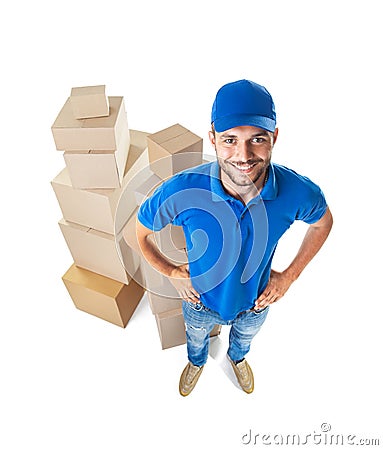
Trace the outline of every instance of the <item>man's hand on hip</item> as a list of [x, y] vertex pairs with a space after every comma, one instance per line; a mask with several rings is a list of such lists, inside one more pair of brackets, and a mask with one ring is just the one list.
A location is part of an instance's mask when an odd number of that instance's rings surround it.
[[256, 301], [255, 308], [259, 309], [267, 306], [279, 300], [287, 291], [291, 285], [294, 280], [291, 279], [286, 272], [278, 272], [271, 270], [270, 278], [268, 283], [265, 289]]
[[198, 303], [200, 302], [199, 298], [200, 296], [198, 292], [193, 288], [190, 277], [189, 268], [188, 264], [184, 264], [173, 269], [169, 279], [173, 285], [176, 289], [181, 298], [187, 301], [194, 303]]

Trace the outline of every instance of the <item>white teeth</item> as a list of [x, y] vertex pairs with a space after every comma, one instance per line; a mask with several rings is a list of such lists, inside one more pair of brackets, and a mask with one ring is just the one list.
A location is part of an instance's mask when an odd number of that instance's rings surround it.
[[247, 171], [248, 170], [254, 166], [254, 164], [250, 165], [238, 165], [234, 163], [232, 164], [238, 169], [243, 171]]

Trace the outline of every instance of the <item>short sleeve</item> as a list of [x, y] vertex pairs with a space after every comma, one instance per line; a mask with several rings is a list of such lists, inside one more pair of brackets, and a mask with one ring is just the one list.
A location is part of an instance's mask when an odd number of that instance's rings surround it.
[[321, 189], [314, 183], [308, 179], [305, 179], [305, 193], [302, 197], [302, 202], [299, 208], [297, 213], [296, 220], [301, 220], [308, 224], [312, 224], [318, 221], [325, 213], [327, 209], [327, 203], [324, 195]]
[[166, 202], [165, 184], [160, 185], [152, 195], [142, 203], [139, 209], [137, 216], [139, 221], [146, 227], [154, 231], [158, 231], [160, 230], [173, 221], [173, 216], [171, 212], [168, 208], [164, 206]]

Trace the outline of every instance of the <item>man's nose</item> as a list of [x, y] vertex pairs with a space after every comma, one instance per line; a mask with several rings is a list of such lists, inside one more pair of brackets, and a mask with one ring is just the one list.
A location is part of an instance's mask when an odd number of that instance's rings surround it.
[[253, 154], [250, 143], [244, 140], [239, 140], [237, 144], [236, 155], [239, 161], [243, 162], [247, 161], [253, 157]]

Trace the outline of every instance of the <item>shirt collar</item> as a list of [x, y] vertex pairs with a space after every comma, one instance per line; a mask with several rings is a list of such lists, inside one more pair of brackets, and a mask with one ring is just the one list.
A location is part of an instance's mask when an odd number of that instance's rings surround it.
[[[234, 198], [225, 191], [221, 182], [220, 177], [220, 168], [218, 162], [214, 161], [211, 166], [210, 173], [210, 182], [212, 194], [212, 201], [224, 201], [233, 200]], [[260, 195], [263, 200], [274, 200], [277, 196], [278, 192], [278, 188], [274, 167], [272, 163], [270, 163], [269, 170], [269, 174], [267, 182], [262, 190]], [[254, 200], [253, 198], [250, 203]]]
[[273, 200], [277, 197], [278, 193], [278, 186], [275, 174], [275, 169], [273, 163], [270, 163], [269, 168], [269, 174], [268, 179], [264, 187], [261, 192], [261, 196], [263, 200]]

